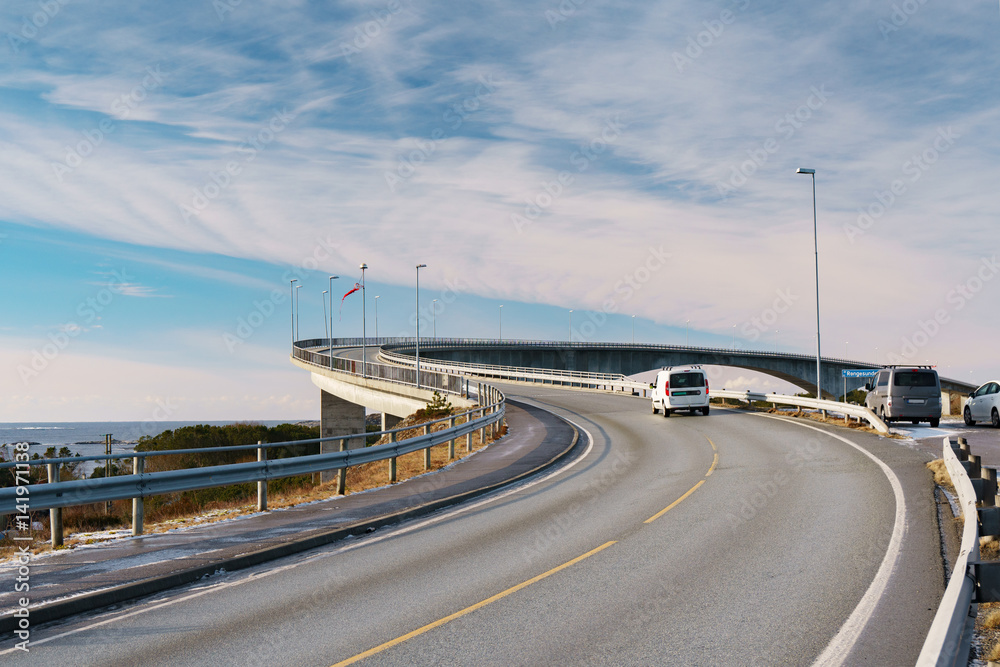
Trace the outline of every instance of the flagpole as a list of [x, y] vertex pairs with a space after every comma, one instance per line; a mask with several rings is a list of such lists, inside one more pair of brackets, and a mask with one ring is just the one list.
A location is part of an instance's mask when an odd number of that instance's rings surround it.
[[366, 305], [365, 282], [365, 270], [368, 268], [366, 263], [362, 263], [360, 267], [362, 271], [362, 276], [361, 287], [363, 303], [363, 328], [362, 347], [363, 351], [362, 358], [362, 377], [366, 378]]

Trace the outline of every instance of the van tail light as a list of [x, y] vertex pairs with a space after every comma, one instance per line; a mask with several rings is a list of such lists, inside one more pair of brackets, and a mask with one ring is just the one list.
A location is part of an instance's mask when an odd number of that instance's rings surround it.
[[664, 388], [665, 390], [669, 390], [670, 384], [669, 385], [669, 380], [666, 380], [664, 384]]
[[705, 393], [706, 395], [709, 394], [709, 383], [706, 377], [705, 384]]

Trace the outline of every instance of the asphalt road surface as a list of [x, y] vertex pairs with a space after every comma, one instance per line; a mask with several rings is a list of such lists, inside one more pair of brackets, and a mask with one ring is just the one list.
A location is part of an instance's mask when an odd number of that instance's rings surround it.
[[619, 395], [508, 385], [505, 391], [572, 419], [593, 441], [572, 464], [471, 504], [251, 570], [225, 574], [117, 610], [32, 629], [31, 653], [0, 652], [4, 664], [148, 665], [336, 665], [598, 664], [605, 665], [789, 665], [830, 664], [913, 665], [944, 588], [934, 496], [924, 453], [875, 436], [716, 408], [710, 416], [652, 415], [648, 400]]

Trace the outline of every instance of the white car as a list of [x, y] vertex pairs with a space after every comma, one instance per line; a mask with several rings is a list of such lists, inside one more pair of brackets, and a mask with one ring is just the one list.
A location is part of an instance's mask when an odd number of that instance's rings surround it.
[[682, 367], [670, 367], [658, 372], [653, 388], [652, 401], [652, 409], [653, 415], [662, 409], [664, 417], [668, 417], [673, 410], [688, 410], [692, 414], [699, 410], [703, 415], [709, 415], [709, 386], [707, 377], [700, 366], [684, 366]]
[[994, 381], [985, 383], [976, 390], [970, 393], [967, 403], [964, 409], [964, 418], [965, 424], [970, 426], [975, 425], [977, 421], [985, 421], [989, 420], [993, 427], [1000, 428], [1000, 383]]

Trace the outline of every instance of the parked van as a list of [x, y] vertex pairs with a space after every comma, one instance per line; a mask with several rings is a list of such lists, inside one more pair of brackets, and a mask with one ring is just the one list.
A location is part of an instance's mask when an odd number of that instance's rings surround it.
[[653, 389], [652, 402], [653, 415], [662, 409], [664, 417], [668, 417], [673, 410], [688, 410], [692, 414], [699, 410], [703, 415], [709, 415], [709, 388], [707, 376], [700, 366], [684, 366], [680, 367], [669, 367], [658, 372], [655, 383], [651, 385]]
[[864, 404], [872, 410], [885, 422], [908, 420], [915, 424], [921, 421], [928, 421], [932, 427], [938, 427], [942, 411], [940, 383], [938, 373], [930, 366], [885, 366], [864, 386], [868, 392]]

